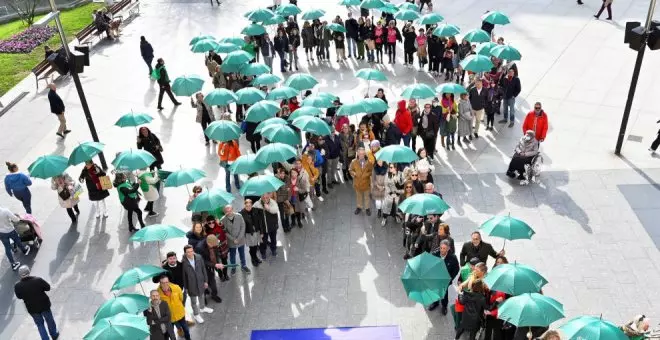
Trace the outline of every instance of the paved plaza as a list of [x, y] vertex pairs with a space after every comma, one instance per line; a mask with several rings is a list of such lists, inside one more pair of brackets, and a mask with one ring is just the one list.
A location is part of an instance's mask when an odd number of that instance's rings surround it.
[[[583, 7], [573, 1], [545, 0], [434, 0], [434, 10], [465, 31], [479, 26], [479, 16], [488, 9], [498, 9], [510, 15], [512, 25], [496, 27], [496, 33], [521, 51], [524, 59], [518, 63], [523, 90], [517, 105], [516, 124], [512, 130], [496, 123], [496, 130], [473, 142], [469, 149], [441, 153], [434, 174], [436, 185], [452, 208], [446, 215], [456, 242], [468, 241], [470, 232], [492, 215], [509, 213], [528, 222], [537, 233], [532, 240], [506, 243], [508, 260], [531, 265], [549, 280], [543, 292], [563, 303], [568, 319], [583, 314], [600, 315], [619, 324], [642, 312], [656, 323], [660, 320], [660, 185], [660, 162], [646, 151], [658, 128], [657, 98], [660, 93], [660, 52], [647, 52], [627, 132], [643, 138], [642, 142], [626, 141], [622, 159], [612, 154], [636, 54], [622, 43], [625, 21], [644, 19], [649, 1], [613, 2], [615, 22], [593, 20], [601, 1], [586, 0]], [[248, 276], [239, 273], [220, 286], [221, 304], [210, 303], [215, 312], [205, 317], [206, 323], [192, 327], [192, 339], [248, 339], [252, 329], [374, 325], [400, 325], [404, 339], [453, 339], [452, 317], [426, 310], [406, 297], [399, 278], [404, 266], [400, 229], [392, 223], [383, 229], [376, 217], [353, 216], [354, 196], [350, 183], [332, 191], [308, 218], [305, 228], [279, 234], [280, 257], [268, 260]], [[139, 55], [139, 38], [142, 34], [152, 43], [157, 57], [164, 57], [171, 79], [188, 72], [206, 75], [203, 56], [188, 51], [189, 38], [204, 32], [219, 37], [237, 35], [248, 22], [241, 16], [245, 11], [273, 4], [265, 0], [225, 0], [221, 6], [210, 7], [209, 1], [143, 1], [140, 16], [127, 23], [118, 42], [103, 41], [93, 47], [91, 64], [80, 77], [109, 163], [116, 152], [135, 147], [135, 130], [113, 126], [119, 116], [131, 110], [153, 114], [155, 120], [148, 126], [163, 141], [165, 168], [196, 167], [206, 171], [205, 187], [224, 186], [224, 171], [218, 167], [216, 149], [204, 146], [203, 134], [186, 97], [177, 109], [165, 98], [162, 112], [156, 111], [157, 85], [148, 79], [146, 66]], [[95, 220], [93, 206], [83, 197], [78, 225], [72, 226], [48, 181], [36, 179], [32, 187], [34, 214], [42, 224], [45, 242], [40, 250], [18, 260], [31, 265], [34, 274], [51, 282], [53, 309], [63, 339], [80, 339], [90, 329], [94, 311], [113, 294], [109, 290], [117, 275], [137, 264], [156, 264], [168, 249], [181, 254], [185, 239], [167, 241], [160, 255], [155, 244], [130, 243], [125, 216], [114, 191], [108, 201], [110, 218]], [[36, 94], [31, 76], [6, 97], [24, 89], [31, 93], [1, 118], [0, 159], [16, 162], [23, 170], [41, 154], [69, 155], [78, 142], [92, 140], [71, 79], [58, 80], [58, 92], [66, 104], [71, 134], [63, 141], [56, 136], [57, 120], [50, 112], [42, 81]], [[550, 130], [542, 148], [545, 164], [540, 184], [522, 188], [503, 175], [520, 134], [521, 117], [539, 100], [550, 118]], [[38, 339], [38, 333], [22, 302], [14, 300], [13, 285], [18, 278], [4, 258], [0, 262], [0, 339]], [[301, 70], [319, 78], [319, 90], [333, 93], [349, 103], [364, 96], [367, 84], [353, 77], [354, 71], [368, 64], [354, 62], [307, 65], [301, 50]], [[404, 87], [414, 82], [435, 83], [427, 73], [402, 67], [403, 54], [399, 43], [397, 65], [380, 65], [391, 81], [371, 84], [371, 96], [377, 87], [383, 87], [392, 107]], [[186, 188], [167, 188], [155, 208], [161, 214], [147, 223], [170, 223], [188, 229], [190, 215], [185, 210]], [[300, 9], [323, 8], [328, 21], [338, 14], [345, 18], [347, 11], [333, 0], [299, 0]], [[22, 213], [18, 200], [0, 194], [0, 205]], [[497, 249], [502, 246], [502, 239], [484, 238]], [[80, 166], [68, 170], [77, 179]], [[243, 139], [242, 153], [249, 152]]]

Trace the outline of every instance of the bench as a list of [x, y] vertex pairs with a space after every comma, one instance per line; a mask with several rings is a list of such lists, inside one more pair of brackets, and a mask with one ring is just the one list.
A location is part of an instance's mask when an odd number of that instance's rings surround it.
[[36, 80], [36, 90], [38, 91], [39, 80], [44, 80], [47, 86], [48, 84], [48, 79], [52, 73], [56, 72], [56, 69], [52, 67], [50, 63], [45, 59], [38, 64], [32, 68], [32, 72], [35, 76]]
[[82, 30], [75, 34], [75, 37], [79, 44], [84, 44], [91, 45], [92, 42], [94, 38], [99, 38], [100, 40], [100, 36], [106, 32], [100, 32], [96, 30], [96, 26], [92, 23], [84, 28]]

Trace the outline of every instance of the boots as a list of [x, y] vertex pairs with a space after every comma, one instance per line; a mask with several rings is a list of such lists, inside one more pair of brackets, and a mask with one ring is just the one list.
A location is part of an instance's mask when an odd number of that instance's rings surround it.
[[303, 226], [301, 220], [301, 213], [296, 213], [296, 217], [298, 226], [299, 228], [303, 228]]
[[445, 136], [441, 136], [441, 145], [444, 149], [445, 147]]

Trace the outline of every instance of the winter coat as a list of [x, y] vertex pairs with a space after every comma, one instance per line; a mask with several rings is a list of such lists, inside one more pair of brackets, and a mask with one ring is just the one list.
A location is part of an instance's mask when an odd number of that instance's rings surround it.
[[461, 329], [466, 330], [476, 330], [480, 328], [482, 319], [484, 314], [483, 313], [487, 306], [486, 298], [483, 293], [474, 293], [467, 291], [463, 291], [463, 302], [464, 308], [460, 325]]
[[484, 109], [486, 105], [488, 98], [488, 90], [483, 86], [480, 93], [476, 87], [472, 87], [469, 91], [469, 99], [472, 109], [476, 111]]
[[228, 244], [229, 248], [236, 248], [240, 246], [245, 244], [245, 223], [243, 217], [239, 214], [233, 214], [232, 218], [226, 215], [222, 218], [220, 222], [224, 225], [227, 233], [228, 239]]
[[382, 27], [375, 26], [373, 29], [373, 35], [372, 33], [373, 38], [375, 41], [376, 46], [382, 46], [386, 41], [387, 36], [386, 35], [386, 28], [381, 26]]
[[345, 40], [344, 33], [342, 32], [334, 32], [332, 36], [333, 36], [334, 43], [336, 48], [339, 49], [344, 49], [345, 47]]
[[458, 53], [457, 53], [459, 60], [463, 60], [464, 59], [470, 54], [471, 50], [471, 46], [468, 42], [468, 44], [464, 44], [462, 43], [458, 45]]
[[[62, 208], [70, 209], [71, 208], [79, 203], [79, 197], [74, 194], [80, 188], [79, 184], [75, 183], [71, 177], [66, 172], [62, 175], [64, 176], [63, 185], [59, 185], [56, 177], [51, 178], [51, 189], [56, 191], [57, 193], [59, 203]], [[66, 200], [63, 200], [59, 193], [65, 190], [68, 190], [70, 194]]]
[[200, 254], [193, 253], [195, 263], [193, 267], [188, 258], [184, 255], [181, 261], [182, 262], [183, 278], [183, 286], [191, 297], [199, 296], [203, 296], [204, 292], [204, 283], [208, 283], [207, 271], [205, 270], [204, 260]]
[[333, 36], [331, 31], [326, 29], [326, 26], [322, 26], [322, 34], [321, 45], [325, 47], [329, 47], [329, 46]]
[[18, 299], [22, 299], [29, 314], [35, 314], [44, 312], [50, 310], [51, 304], [50, 300], [46, 292], [50, 290], [50, 285], [40, 277], [30, 276], [23, 278], [15, 284], [14, 289], [15, 294]]
[[218, 145], [218, 151], [219, 161], [224, 164], [230, 164], [234, 162], [240, 155], [240, 150], [237, 142], [233, 141], [229, 141], [227, 142], [223, 142]]
[[437, 36], [431, 35], [427, 41], [429, 57], [432, 58], [441, 58], [444, 51], [444, 47], [442, 42]]
[[280, 36], [282, 37], [278, 36], [274, 38], [274, 50], [279, 54], [281, 54], [289, 52], [289, 40], [285, 35]]
[[452, 134], [456, 133], [458, 126], [458, 115], [459, 114], [456, 113], [452, 114], [448, 114], [446, 120], [447, 118], [447, 124], [446, 128], [448, 133]]
[[519, 78], [514, 76], [513, 78], [509, 79], [508, 76], [504, 76], [500, 81], [500, 85], [503, 89], [504, 93], [504, 99], [509, 99], [517, 97], [521, 91], [521, 84]]
[[[204, 108], [206, 108], [208, 116], [209, 117], [211, 122], [216, 121], [215, 116], [213, 110], [211, 106], [202, 101], [202, 102], [196, 101], [198, 102], [192, 102], [193, 109], [194, 108], [196, 108], [196, 117], [195, 119], [196, 123], [202, 123], [204, 111]], [[224, 79], [224, 75], [220, 72], [219, 72], [214, 75], [214, 83], [215, 82], [215, 77], [219, 75]], [[215, 86], [215, 83], [214, 84], [215, 88], [221, 87], [219, 86]], [[224, 84], [222, 86], [224, 89]]]
[[458, 129], [458, 137], [466, 136], [470, 136], [472, 133], [472, 124], [473, 114], [472, 109], [470, 103], [467, 99], [461, 99], [458, 104], [458, 112], [459, 116]]
[[[228, 249], [226, 246], [227, 240], [222, 240], [218, 237], [218, 246], [213, 247], [209, 247], [208, 242], [205, 241], [200, 243], [195, 249], [195, 252], [201, 256], [203, 260], [203, 264], [207, 270], [216, 271], [215, 264], [220, 263], [222, 263], [222, 259], [227, 259]], [[215, 256], [215, 263], [211, 259], [211, 252], [213, 252]]]
[[366, 157], [363, 161], [363, 165], [361, 165], [361, 161], [357, 158], [352, 161], [350, 165], [349, 170], [353, 179], [353, 186], [356, 191], [364, 192], [369, 191], [371, 182], [371, 178], [373, 170], [373, 165]]
[[324, 144], [327, 150], [325, 157], [328, 159], [335, 159], [339, 158], [341, 151], [341, 141], [339, 135], [334, 134], [332, 135], [328, 135], [324, 136], [325, 144]]
[[430, 112], [426, 117], [427, 121], [427, 127], [423, 128], [422, 120], [424, 113], [422, 112], [419, 117], [417, 121], [417, 135], [425, 139], [428, 138], [436, 138], [436, 132], [439, 128], [439, 121], [437, 117]]
[[357, 41], [358, 37], [359, 33], [358, 34], [359, 26], [357, 20], [353, 18], [350, 18], [345, 21], [346, 35], [347, 39], [356, 39]]
[[293, 50], [295, 50], [300, 46], [301, 42], [301, 38], [300, 34], [290, 34], [289, 37], [289, 42], [291, 48], [292, 46]]
[[[386, 173], [384, 174], [378, 175], [375, 170], [374, 171], [371, 177], [371, 193], [372, 199], [377, 200], [384, 200], [386, 190], [385, 185], [385, 181]], [[383, 163], [383, 166], [385, 166], [387, 172], [387, 164]], [[374, 169], [376, 166], [374, 164]]]
[[149, 324], [150, 334], [149, 340], [165, 340], [165, 336], [163, 335], [161, 325], [165, 325], [167, 333], [170, 339], [175, 339], [174, 327], [171, 321], [171, 313], [169, 309], [168, 304], [164, 301], [160, 301], [160, 305], [155, 308], [159, 308], [160, 312], [160, 318], [153, 310], [151, 304], [147, 310], [143, 311], [143, 315], [147, 318], [146, 319], [148, 326]]
[[158, 176], [158, 172], [145, 172], [139, 175], [140, 182], [140, 186], [142, 190], [143, 196], [147, 202], [153, 202], [159, 200], [159, 193], [157, 189], [156, 185], [160, 180]]
[[156, 135], [149, 131], [147, 138], [141, 135], [140, 134], [140, 138], [137, 144], [137, 149], [143, 149], [149, 152], [154, 156], [156, 160], [153, 164], [155, 166], [161, 166], [164, 162], [163, 157], [161, 152], [162, 150], [161, 142]]
[[260, 210], [263, 223], [261, 223], [261, 229], [258, 231], [264, 234], [278, 231], [280, 221], [279, 208], [275, 200], [271, 199], [267, 205], [261, 200], [254, 203], [254, 208]]
[[289, 183], [289, 175], [285, 175], [285, 178], [281, 180], [285, 183], [285, 184], [278, 188], [276, 192], [276, 200], [278, 203], [282, 203], [289, 200], [291, 195], [290, 190], [290, 186], [286, 184], [288, 183]]
[[243, 209], [239, 212], [243, 218], [245, 222], [246, 244], [248, 247], [255, 246], [259, 245], [261, 238], [260, 234], [262, 229], [264, 229], [263, 222], [264, 224], [263, 214], [263, 210], [259, 208], [254, 207], [249, 211]]
[[491, 244], [482, 241], [477, 248], [469, 241], [464, 243], [460, 252], [460, 260], [461, 266], [465, 265], [469, 260], [475, 257], [479, 258], [480, 262], [486, 263], [488, 256], [495, 258], [497, 257], [497, 252], [493, 248]]
[[[307, 173], [303, 169], [299, 173], [296, 183], [296, 187], [298, 195], [294, 199], [293, 194], [293, 190], [290, 189], [291, 195], [291, 201], [294, 207], [297, 212], [302, 212], [307, 208], [307, 204], [300, 199], [300, 195], [307, 196], [309, 193], [311, 187], [309, 181]], [[292, 188], [292, 183], [290, 179], [286, 185], [290, 188]]]
[[86, 185], [88, 196], [90, 201], [99, 201], [104, 199], [109, 196], [109, 190], [102, 190], [100, 182], [98, 178], [107, 175], [101, 168], [94, 164], [90, 170], [84, 166], [79, 177], [79, 181], [84, 181]]
[[246, 121], [246, 133], [245, 133], [247, 141], [253, 142], [260, 141], [261, 137], [260, 133], [255, 133], [256, 127], [257, 127], [259, 123], [255, 122]]
[[413, 125], [411, 113], [406, 109], [406, 104], [405, 100], [398, 101], [398, 108], [395, 115], [394, 124], [396, 124], [400, 131], [403, 135], [407, 135], [411, 133]]
[[548, 128], [548, 117], [546, 113], [542, 111], [540, 116], [537, 116], [534, 109], [527, 114], [525, 118], [522, 126], [523, 134], [525, 134], [527, 130], [531, 130], [535, 132], [535, 136], [536, 140], [541, 141], [545, 140]]
[[385, 198], [383, 204], [383, 212], [389, 215], [392, 210], [394, 205], [398, 204], [400, 195], [403, 193], [404, 183], [404, 178], [402, 172], [397, 172], [396, 174], [392, 174], [388, 172], [388, 173], [385, 177]]
[[[214, 88], [226, 88], [227, 86], [227, 80], [225, 75], [222, 70], [222, 67], [220, 67], [220, 70], [214, 74], [212, 78], [212, 82], [214, 86]], [[213, 117], [211, 117], [212, 119], [213, 121]]]
[[303, 46], [305, 48], [312, 48], [316, 45], [315, 42], [314, 30], [311, 26], [309, 27], [303, 27], [301, 34], [302, 38]]
[[200, 244], [204, 242], [205, 238], [205, 236], [199, 235], [199, 236], [195, 234], [192, 230], [191, 230], [186, 233], [186, 236], [188, 240], [188, 244], [192, 246], [193, 248], [197, 248]]
[[313, 186], [315, 185], [317, 179], [319, 178], [320, 172], [314, 165], [314, 159], [306, 153], [304, 153], [301, 158], [302, 168], [303, 166], [303, 170], [307, 173], [310, 185]]
[[154, 58], [154, 52], [153, 48], [151, 44], [145, 40], [140, 42], [140, 47], [141, 55], [145, 60], [149, 60]]
[[340, 145], [340, 161], [347, 166], [350, 161], [355, 157], [356, 144], [356, 140], [354, 135], [349, 133], [350, 134], [343, 134], [343, 133], [339, 135]]
[[404, 28], [403, 36], [404, 42], [404, 51], [407, 53], [413, 53], [417, 51], [415, 44], [416, 38], [417, 37], [415, 32], [413, 28], [413, 30], [406, 29]]
[[374, 38], [373, 33], [374, 35], [374, 30], [375, 26], [374, 25], [368, 26], [365, 24], [359, 26], [358, 35], [358, 41], [373, 40]]
[[48, 93], [48, 98], [50, 106], [51, 113], [56, 114], [63, 114], [65, 111], [65, 106], [62, 99], [60, 97], [55, 91], [51, 89]]
[[383, 140], [383, 147], [391, 145], [399, 145], [402, 137], [402, 134], [398, 127], [394, 123], [390, 123], [386, 130], [385, 129], [385, 134]]
[[171, 283], [169, 284], [170, 290], [170, 294], [166, 295], [163, 291], [161, 286], [159, 284], [157, 289], [159, 294], [162, 301], [166, 302], [169, 308], [171, 316], [171, 322], [175, 322], [180, 320], [185, 317], [185, 308], [183, 302], [183, 293], [182, 288], [175, 284]]

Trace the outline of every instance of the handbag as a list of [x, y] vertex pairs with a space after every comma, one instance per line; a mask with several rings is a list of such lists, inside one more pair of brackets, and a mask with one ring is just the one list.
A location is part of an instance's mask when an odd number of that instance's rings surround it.
[[67, 199], [71, 198], [71, 191], [66, 188], [65, 188], [59, 192], [58, 193], [59, 197], [64, 201], [69, 200]]
[[368, 39], [367, 42], [367, 46], [369, 50], [374, 50], [375, 48], [375, 41], [372, 39]]
[[291, 204], [288, 200], [283, 202], [284, 209], [283, 209], [286, 215], [293, 215], [295, 212], [295, 210], [292, 204]]
[[101, 190], [108, 190], [113, 188], [113, 186], [112, 182], [108, 176], [100, 176], [98, 177], [101, 188]]

